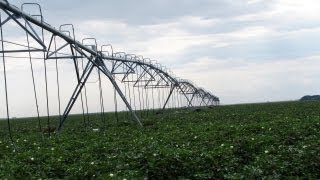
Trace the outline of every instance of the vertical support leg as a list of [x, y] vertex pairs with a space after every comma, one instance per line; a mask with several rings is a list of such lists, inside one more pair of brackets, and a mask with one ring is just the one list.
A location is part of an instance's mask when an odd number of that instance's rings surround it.
[[192, 104], [188, 97], [185, 93], [183, 89], [182, 89], [180, 85], [178, 85], [178, 87], [181, 91], [187, 100], [188, 102], [188, 106], [191, 107], [192, 107]]
[[191, 98], [190, 100], [191, 104], [193, 100], [196, 94], [197, 93], [193, 93]]
[[58, 130], [61, 130], [61, 128], [68, 115], [70, 112], [80, 93], [92, 71], [94, 67], [92, 62], [90, 61], [89, 60], [84, 70], [79, 82], [78, 83], [69, 101], [60, 121], [58, 128]]
[[204, 99], [205, 106], [208, 106], [210, 100], [205, 101]]
[[207, 103], [203, 100], [205, 100], [205, 96], [203, 96], [202, 98], [201, 96], [201, 101], [200, 106], [202, 106], [203, 102], [205, 104]]
[[120, 96], [124, 102], [131, 113], [133, 117], [133, 119], [141, 128], [142, 126], [142, 125], [139, 119], [136, 114], [133, 110], [131, 106], [124, 95], [119, 87], [116, 82], [111, 73], [106, 67], [103, 61], [101, 59], [100, 66], [98, 67], [101, 72], [106, 75], [109, 79]]
[[174, 85], [173, 84], [169, 93], [168, 97], [165, 102], [162, 108], [162, 110], [163, 112], [165, 108], [174, 90], [176, 86]]

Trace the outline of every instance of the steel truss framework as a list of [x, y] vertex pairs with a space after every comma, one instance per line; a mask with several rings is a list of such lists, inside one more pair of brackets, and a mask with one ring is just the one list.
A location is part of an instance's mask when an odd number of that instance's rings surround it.
[[[73, 24], [67, 24], [61, 25], [58, 30], [46, 23], [43, 18], [40, 5], [33, 3], [25, 3], [19, 8], [12, 5], [5, 0], [0, 0], [0, 7], [2, 11], [0, 15], [1, 37], [2, 48], [0, 52], [2, 55], [5, 74], [5, 58], [11, 54], [24, 53], [28, 53], [32, 70], [32, 61], [35, 58], [30, 55], [35, 52], [44, 54], [39, 58], [44, 60], [44, 68], [46, 68], [46, 61], [53, 60], [71, 59], [73, 62], [77, 79], [77, 84], [63, 112], [59, 112], [60, 116], [60, 120], [57, 128], [60, 130], [74, 105], [76, 101], [80, 98], [83, 111], [84, 112], [86, 101], [86, 83], [88, 83], [88, 79], [94, 70], [97, 69], [100, 95], [101, 112], [105, 113], [101, 81], [101, 76], [107, 77], [113, 85], [114, 91], [115, 111], [117, 114], [117, 105], [116, 92], [125, 104], [127, 109], [131, 114], [134, 121], [140, 126], [142, 125], [136, 113], [138, 108], [138, 110], [155, 109], [155, 102], [158, 110], [163, 110], [167, 107], [170, 99], [176, 103], [172, 107], [180, 107], [185, 106], [181, 101], [181, 97], [187, 102], [186, 107], [206, 106], [219, 105], [219, 98], [211, 93], [203, 89], [196, 86], [190, 81], [178, 78], [169, 70], [151, 59], [133, 54], [128, 54], [124, 52], [113, 52], [113, 48], [110, 44], [99, 46], [94, 38], [88, 38], [84, 39], [80, 42], [76, 40], [74, 28]], [[20, 45], [21, 49], [12, 49], [4, 43], [14, 43], [5, 41], [2, 28], [12, 21], [16, 24], [15, 28], [18, 28], [24, 31], [27, 38], [28, 45], [24, 46]], [[25, 6], [31, 6], [37, 9], [39, 13], [35, 14], [29, 14], [23, 11]], [[46, 80], [48, 123], [49, 121], [48, 85]], [[124, 85], [125, 94], [116, 81], [117, 77]], [[34, 89], [37, 111], [39, 116], [36, 88]], [[29, 41], [33, 41], [37, 43], [38, 48], [32, 47]], [[7, 114], [9, 120], [8, 97], [6, 93]], [[50, 40], [45, 40], [44, 33], [50, 34]], [[58, 66], [57, 68], [57, 85], [59, 89]], [[168, 93], [163, 93], [161, 98], [161, 89], [166, 89]], [[69, 53], [61, 53], [66, 50], [67, 48]], [[135, 95], [137, 89], [139, 96]], [[59, 111], [61, 106], [59, 98]], [[57, 40], [64, 43], [58, 44]], [[44, 78], [47, 80], [47, 73]], [[135, 104], [139, 100], [138, 106]], [[33, 85], [35, 86], [34, 78]], [[157, 94], [158, 98], [154, 95]]]

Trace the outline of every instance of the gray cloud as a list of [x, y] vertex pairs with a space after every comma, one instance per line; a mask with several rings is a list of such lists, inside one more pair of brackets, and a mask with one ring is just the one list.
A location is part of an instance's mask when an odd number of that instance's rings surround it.
[[[43, 9], [47, 18], [53, 18], [57, 16], [62, 16], [64, 20], [79, 19], [110, 19], [122, 21], [131, 24], [153, 24], [161, 22], [165, 22], [174, 18], [182, 16], [201, 16], [205, 18], [228, 18], [257, 12], [271, 8], [273, 1], [269, 1], [257, 3], [249, 3], [245, 0], [236, 1], [230, 0], [197, 0], [199, 1], [189, 0], [174, 1], [170, 0], [142, 0], [138, 3], [135, 1], [126, 0], [110, 1], [111, 0], [105, 1], [99, 0], [95, 1], [77, 0], [58, 0], [52, 1], [36, 0], [34, 1], [42, 4]], [[19, 7], [23, 0], [10, 2], [15, 4]]]
[[[166, 0], [142, 0], [138, 2], [127, 0], [112, 1], [58, 0], [53, 1], [35, 0], [42, 5], [45, 18], [49, 23], [57, 27], [61, 24], [73, 22], [75, 26], [77, 39], [88, 37], [96, 37], [99, 44], [112, 43], [116, 51], [122, 51], [139, 54], [155, 59], [175, 72], [178, 76], [192, 80], [201, 86], [211, 90], [220, 97], [223, 103], [232, 103], [296, 99], [305, 94], [317, 94], [320, 74], [315, 67], [319, 66], [318, 60], [320, 56], [318, 44], [320, 37], [320, 19], [317, 8], [320, 4], [317, 0], [307, 0], [303, 2], [287, 0], [272, 0], [268, 1], [254, 0], [201, 0], [197, 1], [191, 0], [178, 1]], [[20, 6], [22, 0], [11, 1]], [[108, 106], [112, 107], [112, 101]]]

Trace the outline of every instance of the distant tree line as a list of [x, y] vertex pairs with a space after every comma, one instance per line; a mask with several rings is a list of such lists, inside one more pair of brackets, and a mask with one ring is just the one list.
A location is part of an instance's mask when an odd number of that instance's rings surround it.
[[301, 101], [305, 101], [316, 100], [320, 100], [320, 95], [305, 95], [307, 96], [303, 96], [300, 100]]

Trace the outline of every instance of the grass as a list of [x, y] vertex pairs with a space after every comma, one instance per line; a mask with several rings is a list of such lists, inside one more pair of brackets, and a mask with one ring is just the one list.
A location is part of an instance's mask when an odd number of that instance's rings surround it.
[[[145, 126], [141, 128], [125, 120], [115, 123], [113, 114], [106, 114], [106, 122], [100, 121], [97, 115], [92, 115], [86, 129], [84, 126], [81, 115], [73, 115], [68, 119], [62, 132], [49, 138], [46, 133], [43, 138], [39, 132], [36, 120], [31, 118], [13, 120], [13, 136], [17, 149], [15, 150], [8, 138], [6, 123], [0, 121], [0, 178], [12, 178], [21, 179], [38, 177], [47, 178], [64, 178], [139, 179], [145, 178], [154, 179], [182, 179], [186, 178], [197, 179], [247, 179], [264, 178], [277, 179], [297, 178], [320, 179], [320, 102], [311, 101], [309, 102], [288, 102], [223, 106], [212, 108], [205, 108], [198, 112], [190, 110], [172, 110], [164, 114], [152, 115], [144, 119]], [[126, 112], [119, 115], [124, 119]], [[100, 131], [92, 131], [98, 127]]]

